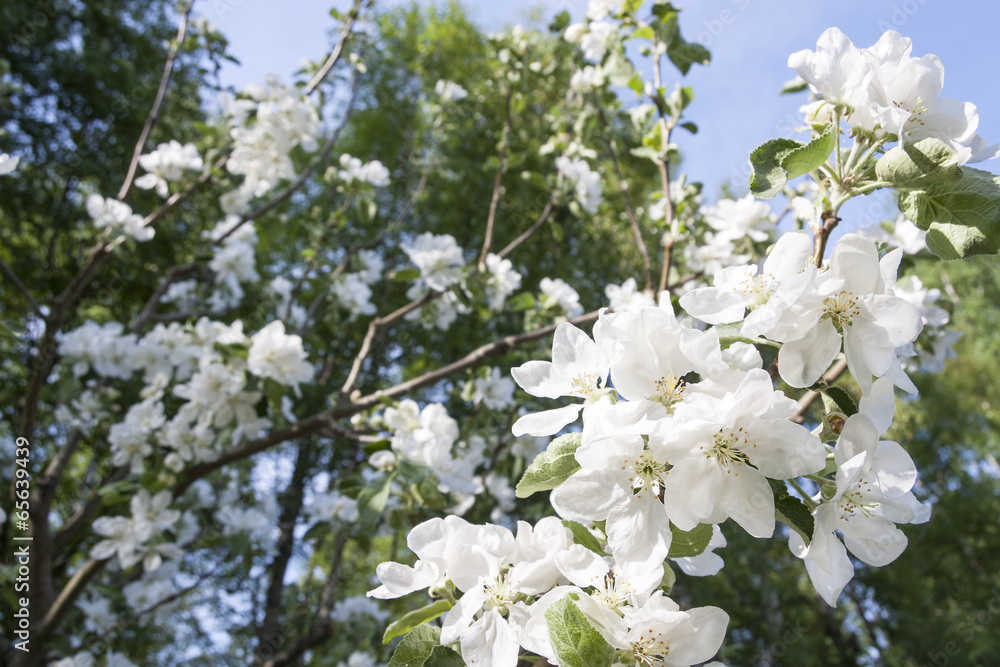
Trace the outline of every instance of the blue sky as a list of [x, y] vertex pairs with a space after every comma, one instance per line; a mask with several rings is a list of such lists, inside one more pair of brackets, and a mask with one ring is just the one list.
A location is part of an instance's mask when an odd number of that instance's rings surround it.
[[[835, 2], [798, 2], [771, 0], [705, 0], [684, 5], [680, 26], [687, 40], [700, 41], [712, 51], [713, 61], [708, 68], [694, 67], [683, 83], [695, 87], [695, 100], [687, 115], [701, 127], [696, 137], [680, 131], [677, 137], [690, 179], [704, 181], [708, 197], [714, 199], [722, 183], [728, 181], [738, 190], [746, 185], [747, 155], [759, 143], [776, 136], [795, 136], [791, 128], [800, 123], [797, 111], [806, 95], [779, 96], [782, 84], [795, 74], [786, 66], [789, 53], [814, 47], [821, 32], [832, 25], [840, 28], [860, 47], [871, 46], [886, 29], [896, 29], [913, 40], [913, 55], [933, 53], [940, 57], [946, 69], [944, 94], [979, 106], [981, 135], [992, 143], [1000, 141], [1000, 88], [997, 84], [1000, 52], [995, 46], [1000, 6], [987, 0], [950, 3], [939, 0], [839, 0]], [[329, 7], [347, 8], [347, 0], [206, 0], [200, 12], [230, 38], [232, 54], [242, 61], [242, 67], [231, 66], [223, 72], [223, 82], [240, 86], [262, 79], [271, 71], [289, 78], [305, 58], [323, 59], [329, 47], [328, 33], [336, 24], [329, 14]], [[578, 20], [586, 9], [587, 0], [467, 0], [464, 7], [489, 33], [518, 23], [528, 23], [533, 13], [547, 19], [566, 8]], [[885, 202], [871, 197], [844, 211], [867, 223], [888, 214]], [[1000, 159], [975, 166], [1000, 173]], [[845, 229], [858, 226], [845, 220]]]

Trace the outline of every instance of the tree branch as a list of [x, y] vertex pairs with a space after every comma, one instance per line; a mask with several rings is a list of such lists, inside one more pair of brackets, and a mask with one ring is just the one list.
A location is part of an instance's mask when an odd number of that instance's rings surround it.
[[492, 240], [496, 214], [502, 190], [502, 179], [507, 167], [507, 154], [512, 121], [510, 113], [513, 90], [512, 86], [508, 88], [505, 100], [505, 120], [500, 143], [498, 165], [489, 210], [483, 246], [479, 258], [479, 262], [484, 262], [489, 252]]
[[343, 25], [336, 44], [327, 59], [313, 78], [309, 81], [304, 90], [304, 96], [310, 95], [322, 82], [340, 58], [346, 40], [360, 11], [363, 0], [357, 0], [348, 14]]
[[38, 317], [44, 319], [45, 316], [39, 303], [34, 298], [26, 286], [19, 278], [10, 266], [0, 256], [0, 268], [22, 294], [25, 298], [32, 309]]
[[190, 14], [196, 0], [190, 0], [182, 15], [177, 34], [170, 49], [153, 106], [147, 118], [134, 150], [125, 180], [117, 196], [118, 201], [124, 201], [127, 197], [133, 184], [139, 160], [145, 148], [146, 143], [159, 117], [171, 77], [175, 61], [184, 41]]

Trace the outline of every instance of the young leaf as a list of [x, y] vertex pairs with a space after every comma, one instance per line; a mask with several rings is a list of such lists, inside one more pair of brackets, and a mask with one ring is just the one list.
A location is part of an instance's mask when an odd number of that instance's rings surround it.
[[670, 523], [672, 538], [668, 557], [672, 558], [689, 557], [697, 556], [704, 552], [713, 535], [713, 528], [711, 524], [700, 524], [690, 531], [682, 531]]
[[392, 623], [386, 628], [383, 637], [383, 644], [387, 643], [396, 637], [406, 634], [416, 627], [435, 619], [451, 609], [453, 605], [450, 601], [441, 599], [432, 604], [410, 612]]
[[761, 145], [752, 152], [749, 159], [752, 169], [749, 186], [750, 192], [756, 196], [765, 199], [772, 198], [782, 191], [788, 179], [787, 171], [781, 166], [781, 162], [789, 153], [803, 145], [799, 142], [789, 139], [779, 138], [770, 140]]
[[663, 569], [664, 573], [660, 583], [659, 588], [663, 590], [665, 594], [669, 594], [673, 587], [676, 581], [676, 574], [667, 562], [663, 562]]
[[959, 180], [962, 175], [958, 165], [957, 155], [943, 142], [934, 138], [925, 138], [902, 147], [898, 146], [891, 149], [876, 162], [875, 169], [877, 178], [890, 183], [895, 189], [913, 189], [924, 188], [936, 182]]
[[787, 173], [786, 178], [790, 180], [807, 173], [821, 166], [827, 159], [836, 146], [836, 143], [839, 139], [839, 133], [832, 123], [821, 135], [813, 139], [808, 143], [789, 152], [781, 161], [781, 166]]
[[696, 63], [706, 65], [711, 61], [711, 53], [703, 46], [696, 42], [686, 42], [678, 32], [674, 37], [667, 50], [667, 54], [669, 58], [682, 74], [687, 75], [690, 69], [691, 65]]
[[564, 597], [546, 610], [545, 617], [548, 624], [550, 639], [559, 659], [559, 663], [565, 667], [609, 667], [614, 659], [615, 649], [593, 628], [588, 619], [569, 597]]
[[959, 180], [935, 183], [923, 190], [900, 193], [899, 204], [901, 211], [920, 228], [928, 231], [926, 241], [929, 249], [936, 255], [944, 259], [959, 259], [981, 254], [996, 254], [1000, 248], [1000, 178], [990, 173], [967, 167], [961, 167]]
[[814, 529], [814, 518], [810, 510], [802, 501], [788, 493], [787, 486], [783, 480], [767, 479], [771, 486], [774, 497], [776, 515], [777, 519], [799, 534], [807, 546], [811, 541]]
[[834, 401], [841, 412], [848, 417], [852, 416], [858, 412], [857, 406], [847, 391], [839, 387], [829, 387], [824, 391]]
[[392, 482], [395, 477], [395, 473], [385, 476], [374, 484], [363, 488], [357, 498], [359, 512], [362, 522], [373, 524], [386, 506]]
[[522, 478], [516, 487], [515, 493], [518, 498], [525, 498], [536, 492], [554, 489], [581, 468], [575, 457], [575, 452], [581, 444], [582, 436], [578, 433], [572, 433], [558, 437], [551, 442], [545, 451], [539, 454], [525, 472]]
[[607, 555], [601, 547], [599, 540], [584, 526], [576, 522], [568, 520], [562, 520], [563, 525], [572, 532], [575, 543], [579, 544], [596, 553], [601, 556]]
[[[431, 667], [429, 662], [436, 648], [448, 648], [440, 646], [440, 629], [429, 625], [420, 625], [405, 636], [395, 649], [387, 667]], [[457, 665], [463, 665], [460, 661]]]
[[784, 84], [781, 91], [781, 95], [800, 92], [808, 88], [808, 83], [799, 77], [795, 77]]

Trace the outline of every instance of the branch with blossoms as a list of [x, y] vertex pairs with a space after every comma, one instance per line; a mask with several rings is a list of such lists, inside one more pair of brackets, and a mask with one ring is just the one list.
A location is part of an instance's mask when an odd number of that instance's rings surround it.
[[[31, 521], [40, 557], [31, 604], [47, 654], [20, 660], [77, 659], [49, 641], [81, 617], [86, 637], [116, 624], [112, 601], [138, 611], [134, 623], [164, 629], [168, 615], [183, 608], [191, 580], [221, 589], [248, 582], [246, 638], [264, 665], [292, 664], [324, 645], [355, 667], [382, 657], [421, 665], [696, 665], [724, 654], [729, 613], [671, 597], [677, 572], [708, 577], [723, 569], [724, 529], [786, 540], [822, 600], [834, 607], [855, 574], [851, 556], [871, 566], [888, 566], [907, 546], [899, 525], [928, 521], [931, 510], [914, 495], [916, 468], [902, 445], [883, 439], [895, 415], [896, 388], [915, 395], [912, 371], [941, 366], [956, 338], [933, 292], [900, 270], [905, 254], [957, 258], [1000, 250], [1000, 182], [966, 165], [1000, 153], [977, 135], [975, 107], [939, 98], [943, 72], [936, 57], [913, 58], [909, 41], [890, 31], [869, 49], [858, 49], [834, 28], [788, 62], [816, 98], [803, 108], [807, 139], [771, 139], [751, 154], [750, 195], [706, 205], [699, 185], [678, 172], [674, 131], [694, 131], [691, 88], [667, 88], [666, 58], [682, 75], [711, 58], [703, 46], [684, 40], [670, 3], [590, 0], [584, 23], [555, 22], [557, 40], [519, 29], [490, 38], [491, 79], [403, 84], [424, 134], [406, 138], [411, 172], [395, 171], [358, 143], [378, 109], [364, 56], [379, 58], [358, 2], [344, 20], [328, 59], [305, 69], [309, 81], [289, 86], [274, 77], [226, 98], [200, 146], [167, 138], [145, 154], [180, 45], [174, 44], [157, 99], [118, 200], [83, 191], [78, 199], [98, 238], [79, 271], [46, 310], [8, 264], [0, 267], [43, 324], [20, 421], [25, 436], [59, 433], [33, 491]], [[182, 228], [196, 239], [121, 319], [72, 320], [100, 266], [162, 243], [171, 218], [211, 185], [220, 188], [208, 218]], [[888, 230], [833, 236], [847, 201], [882, 189], [893, 190], [907, 217]], [[480, 174], [457, 158], [469, 137], [486, 134], [494, 163]], [[576, 257], [586, 245], [633, 277], [616, 284]], [[344, 637], [367, 637], [374, 628], [394, 654], [367, 639], [346, 655]], [[629, 40], [651, 57], [652, 80], [632, 60]], [[455, 228], [441, 224], [442, 208], [462, 207]], [[778, 234], [778, 222], [792, 212], [798, 228]], [[145, 218], [123, 200], [132, 202], [155, 201]], [[382, 560], [373, 585], [365, 553]], [[779, 217], [763, 199], [788, 198]], [[321, 84], [335, 102], [310, 101]], [[309, 624], [288, 611], [310, 604]], [[56, 491], [80, 482], [70, 502]], [[552, 337], [549, 361], [535, 344]], [[615, 89], [634, 92], [629, 108]]]

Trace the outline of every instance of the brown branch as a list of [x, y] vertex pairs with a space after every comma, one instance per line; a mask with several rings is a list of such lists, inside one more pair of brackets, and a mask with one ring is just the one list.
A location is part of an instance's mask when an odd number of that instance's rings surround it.
[[[822, 394], [818, 391], [810, 390], [799, 399], [799, 407], [793, 415], [787, 419], [797, 423], [802, 423], [806, 414], [814, 401]], [[823, 377], [822, 381], [828, 385], [832, 385], [847, 370], [848, 366], [846, 358], [841, 358], [837, 363], [832, 366]]]
[[172, 267], [157, 288], [149, 298], [140, 314], [129, 324], [129, 329], [137, 333], [142, 331], [149, 323], [155, 319], [155, 311], [160, 300], [174, 282], [180, 277], [196, 270], [197, 266], [194, 262]]
[[153, 106], [143, 128], [135, 147], [125, 180], [117, 196], [118, 201], [125, 201], [133, 184], [139, 160], [145, 148], [146, 143], [159, 117], [173, 70], [175, 61], [184, 41], [190, 14], [196, 0], [190, 0], [181, 18], [177, 34], [168, 55]]
[[821, 220], [819, 224], [813, 227], [814, 243], [813, 262], [817, 268], [821, 269], [827, 243], [832, 232], [841, 220], [833, 211], [824, 211], [821, 215]]
[[197, 179], [183, 190], [175, 193], [168, 198], [158, 209], [144, 218], [142, 225], [144, 228], [153, 225], [168, 214], [172, 209], [189, 196], [202, 185], [208, 181], [212, 180], [214, 172], [224, 167], [228, 161], [231, 153], [226, 153], [215, 162], [210, 169], [201, 174]]
[[496, 214], [502, 190], [502, 179], [507, 167], [507, 154], [512, 122], [510, 113], [513, 90], [512, 86], [508, 88], [505, 100], [505, 119], [500, 144], [498, 165], [489, 210], [483, 246], [478, 262], [484, 262], [489, 252], [493, 235]]
[[[623, 175], [614, 141], [611, 136], [605, 136], [604, 140], [609, 152], [617, 179], [619, 188], [624, 201], [627, 216], [629, 220], [644, 267], [645, 279], [645, 289], [650, 292], [653, 288], [653, 282], [650, 253], [643, 237], [641, 228], [630, 200], [627, 183]], [[610, 132], [610, 125], [603, 111], [598, 107], [599, 117], [607, 132]]]
[[328, 57], [320, 69], [313, 78], [309, 81], [304, 90], [304, 96], [310, 95], [322, 82], [340, 58], [346, 40], [360, 11], [363, 0], [357, 0], [346, 18], [339, 35], [337, 43]]
[[[302, 420], [295, 424], [257, 439], [245, 442], [221, 454], [215, 460], [189, 467], [174, 490], [174, 496], [178, 497], [195, 481], [226, 465], [246, 458], [278, 444], [318, 432], [335, 420], [347, 418], [376, 406], [386, 399], [393, 399], [430, 385], [489, 359], [503, 354], [516, 346], [552, 335], [559, 324], [554, 324], [522, 334], [508, 336], [479, 347], [457, 361], [384, 390], [380, 390], [351, 402], [342, 402], [326, 410]], [[567, 321], [576, 326], [595, 322], [600, 312], [594, 311]]]
[[37, 316], [44, 319], [45, 316], [39, 303], [34, 298], [24, 283], [20, 279], [9, 265], [0, 256], [0, 268], [3, 272], [23, 295]]
[[540, 227], [546, 223], [554, 210], [555, 198], [555, 192], [550, 197], [538, 219], [533, 223], [531, 227], [512, 241], [497, 254], [499, 257], [504, 258], [519, 246], [528, 240]]
[[295, 466], [291, 480], [284, 494], [278, 528], [279, 534], [275, 547], [275, 555], [268, 570], [270, 578], [266, 596], [264, 617], [258, 629], [258, 639], [261, 644], [269, 637], [274, 636], [278, 629], [282, 606], [285, 573], [293, 551], [295, 525], [302, 508], [305, 482], [311, 467], [311, 448], [307, 446], [298, 448]]

